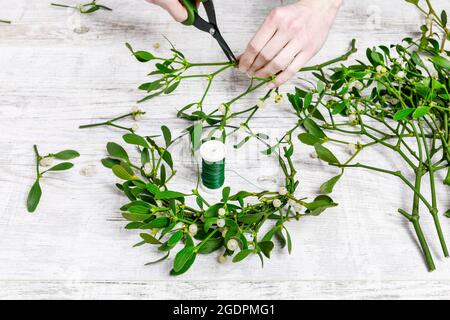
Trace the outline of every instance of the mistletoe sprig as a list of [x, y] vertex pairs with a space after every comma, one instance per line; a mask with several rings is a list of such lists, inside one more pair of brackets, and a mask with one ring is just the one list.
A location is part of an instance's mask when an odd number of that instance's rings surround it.
[[[421, 26], [422, 36], [418, 41], [406, 37], [401, 44], [366, 49], [368, 63], [360, 61], [351, 65], [342, 65], [332, 68], [330, 75], [323, 69], [313, 73], [318, 83], [312, 88], [304, 89], [298, 88], [288, 97], [299, 120], [299, 124], [287, 132], [280, 144], [291, 144], [296, 129], [301, 128], [305, 131], [297, 135], [302, 143], [315, 147], [314, 156], [340, 169], [340, 173], [322, 185], [321, 190], [324, 194], [331, 193], [336, 184], [348, 168], [360, 168], [395, 176], [412, 191], [412, 201], [411, 212], [404, 208], [398, 210], [413, 226], [423, 252], [429, 271], [435, 270], [434, 261], [421, 225], [419, 207], [422, 202], [432, 217], [444, 257], [449, 255], [439, 218], [439, 212], [436, 185], [440, 179], [438, 173], [442, 171], [446, 172], [445, 178], [440, 183], [450, 186], [450, 137], [449, 133], [450, 117], [450, 84], [449, 80], [450, 68], [449, 52], [445, 48], [445, 39], [449, 39], [450, 34], [447, 25], [447, 15], [444, 10], [438, 17], [429, 0], [426, 8], [419, 7], [419, 1], [406, 1], [416, 5], [426, 16], [426, 25]], [[359, 162], [355, 160], [362, 151], [373, 146], [380, 146], [398, 155], [405, 170], [392, 169], [387, 167]], [[344, 161], [340, 161], [326, 145], [336, 145], [345, 146], [351, 155]], [[423, 190], [422, 182], [425, 177], [430, 181], [430, 190]], [[336, 134], [347, 136], [347, 140], [332, 138]], [[433, 27], [442, 30], [439, 34], [432, 31]], [[448, 210], [445, 216], [450, 216]]]
[[80, 4], [75, 6], [73, 5], [68, 5], [56, 3], [52, 3], [50, 4], [51, 6], [67, 8], [71, 8], [77, 10], [82, 14], [90, 14], [100, 10], [112, 11], [112, 9], [108, 7], [103, 5], [97, 4], [97, 1], [92, 1], [92, 2], [85, 4]]
[[136, 132], [139, 128], [138, 124], [136, 123], [134, 124], [130, 127], [126, 127], [116, 123], [122, 120], [127, 118], [131, 118], [136, 121], [140, 120], [146, 114], [144, 111], [137, 107], [133, 107], [132, 112], [116, 117], [113, 118], [109, 120], [96, 123], [92, 124], [82, 125], [79, 126], [79, 129], [86, 129], [90, 128], [107, 126], [112, 127], [131, 132], [132, 133]]
[[[36, 209], [40, 201], [42, 195], [42, 191], [40, 183], [42, 177], [47, 173], [52, 172], [56, 172], [65, 171], [70, 169], [74, 166], [71, 162], [67, 162], [66, 160], [74, 159], [80, 156], [79, 152], [72, 150], [66, 150], [55, 153], [51, 153], [44, 156], [40, 154], [36, 145], [34, 145], [35, 159], [36, 175], [36, 179], [28, 195], [27, 202], [27, 208], [30, 213], [33, 213]], [[66, 161], [57, 164], [53, 165], [55, 159]], [[41, 167], [49, 167], [42, 172]]]
[[[123, 136], [124, 141], [135, 148], [139, 155], [140, 163], [134, 163], [126, 150], [119, 144], [110, 141], [107, 146], [109, 157], [102, 160], [103, 165], [111, 170], [123, 182], [115, 185], [129, 198], [129, 202], [122, 207], [123, 217], [129, 222], [125, 228], [131, 230], [141, 230], [141, 240], [136, 246], [148, 244], [157, 246], [163, 257], [147, 264], [152, 264], [167, 259], [172, 252], [176, 251], [171, 274], [176, 275], [184, 273], [192, 266], [198, 254], [209, 254], [219, 250], [223, 251], [219, 259], [221, 263], [234, 254], [233, 262], [242, 261], [252, 254], [258, 255], [263, 263], [264, 257], [269, 258], [274, 247], [274, 239], [278, 239], [283, 248], [286, 244], [290, 253], [292, 248], [292, 241], [286, 226], [287, 222], [309, 216], [317, 216], [328, 208], [336, 206], [330, 197], [323, 195], [309, 202], [294, 195], [299, 185], [291, 157], [294, 152], [293, 148], [285, 148], [283, 155], [279, 155], [278, 159], [285, 176], [285, 186], [276, 191], [268, 191], [256, 192], [242, 191], [232, 194], [230, 187], [224, 187], [221, 202], [210, 203], [200, 194], [199, 183], [190, 193], [176, 191], [170, 188], [169, 183], [176, 173], [172, 156], [169, 150], [176, 139], [172, 139], [172, 133], [164, 125], [161, 129], [164, 140], [163, 148], [151, 137], [128, 133]], [[268, 223], [272, 224], [268, 232], [261, 231], [262, 227]], [[306, 208], [305, 212], [301, 214], [302, 208]]]

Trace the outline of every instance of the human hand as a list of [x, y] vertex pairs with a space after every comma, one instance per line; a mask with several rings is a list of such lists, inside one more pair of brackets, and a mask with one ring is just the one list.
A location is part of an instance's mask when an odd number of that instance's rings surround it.
[[263, 78], [276, 75], [275, 81], [268, 84], [270, 88], [278, 87], [283, 84], [296, 74], [322, 47], [327, 37], [338, 10], [343, 0], [302, 0], [297, 3], [290, 5], [273, 9], [253, 38], [249, 43], [245, 52], [240, 56], [239, 69], [249, 75]]
[[148, 2], [157, 5], [161, 7], [165, 10], [169, 12], [169, 13], [176, 21], [181, 22], [185, 21], [187, 19], [188, 15], [188, 14], [184, 6], [177, 0], [145, 0]]

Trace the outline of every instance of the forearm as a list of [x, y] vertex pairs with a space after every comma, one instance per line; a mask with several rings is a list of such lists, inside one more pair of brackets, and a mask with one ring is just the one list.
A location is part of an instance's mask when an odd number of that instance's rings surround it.
[[308, 6], [310, 8], [316, 8], [322, 10], [331, 10], [338, 11], [341, 6], [342, 6], [343, 2], [343, 0], [299, 0], [297, 3], [300, 5]]

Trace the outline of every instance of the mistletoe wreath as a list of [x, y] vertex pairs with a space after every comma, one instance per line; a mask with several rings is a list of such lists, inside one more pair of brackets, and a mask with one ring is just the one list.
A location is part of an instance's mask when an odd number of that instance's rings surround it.
[[[136, 59], [141, 63], [155, 62], [154, 68], [149, 75], [153, 79], [138, 88], [147, 94], [139, 103], [174, 92], [183, 82], [196, 78], [206, 80], [206, 88], [198, 100], [178, 110], [177, 116], [189, 122], [182, 136], [174, 138], [168, 126], [162, 126], [160, 136], [138, 136], [135, 127], [128, 128], [117, 123], [128, 116], [137, 119], [146, 113], [138, 108], [125, 115], [103, 122], [81, 126], [85, 128], [109, 126], [128, 131], [123, 137], [124, 142], [134, 149], [138, 156], [131, 155], [119, 144], [111, 141], [107, 145], [108, 157], [102, 160], [103, 165], [111, 170], [122, 182], [115, 185], [130, 200], [120, 208], [127, 222], [126, 229], [140, 231], [140, 241], [135, 246], [150, 244], [157, 246], [163, 257], [148, 264], [164, 261], [176, 250], [171, 274], [178, 275], [187, 271], [193, 264], [199, 254], [209, 254], [221, 249], [220, 262], [231, 256], [234, 263], [241, 261], [253, 254], [258, 255], [263, 263], [265, 257], [269, 259], [276, 239], [291, 252], [292, 241], [286, 226], [287, 222], [318, 215], [337, 204], [329, 197], [346, 170], [350, 168], [360, 168], [397, 177], [412, 191], [413, 198], [411, 211], [401, 208], [397, 211], [410, 222], [415, 231], [429, 271], [436, 269], [420, 220], [420, 204], [424, 206], [432, 217], [444, 256], [449, 256], [439, 217], [436, 181], [442, 178], [443, 185], [450, 185], [450, 62], [446, 44], [450, 37], [445, 10], [438, 14], [429, 0], [422, 6], [420, 0], [405, 0], [415, 6], [425, 17], [425, 24], [421, 25], [419, 39], [406, 38], [399, 44], [366, 49], [367, 62], [359, 61], [350, 65], [343, 64], [356, 50], [354, 39], [349, 51], [336, 59], [299, 70], [299, 75], [309, 72], [315, 79], [314, 83], [302, 77], [304, 86], [287, 95], [297, 122], [271, 146], [266, 135], [254, 132], [251, 126], [251, 120], [268, 99], [281, 100], [282, 96], [277, 89], [267, 91], [252, 107], [234, 112], [234, 106], [239, 100], [269, 83], [273, 78], [253, 78], [244, 92], [225, 102], [212, 111], [203, 106], [217, 76], [235, 67], [231, 62], [193, 63], [171, 44], [172, 57], [163, 58], [146, 51], [135, 51], [130, 44], [126, 45]], [[197, 185], [189, 192], [171, 189], [170, 182], [177, 173], [171, 152], [173, 144], [185, 135], [190, 137], [193, 157], [205, 141], [216, 140], [224, 142], [237, 131], [244, 132], [247, 136], [233, 147], [239, 148], [253, 139], [264, 145], [266, 155], [276, 157], [284, 176], [284, 185], [277, 190], [256, 192], [248, 191], [231, 192], [231, 187], [222, 188], [220, 201], [212, 202], [201, 191], [201, 171], [198, 165]], [[309, 201], [297, 195], [299, 182], [293, 160], [295, 138], [314, 148], [312, 155], [340, 170], [339, 174], [324, 183], [320, 188], [321, 194]], [[363, 150], [375, 146], [385, 147], [399, 156], [408, 172], [354, 161]], [[341, 162], [330, 148], [344, 145], [351, 157]], [[423, 191], [422, 181], [427, 175], [430, 183], [429, 193]], [[209, 73], [194, 73], [204, 67], [216, 69]], [[243, 117], [244, 121], [237, 126], [232, 121]], [[450, 217], [450, 209], [443, 214]]]

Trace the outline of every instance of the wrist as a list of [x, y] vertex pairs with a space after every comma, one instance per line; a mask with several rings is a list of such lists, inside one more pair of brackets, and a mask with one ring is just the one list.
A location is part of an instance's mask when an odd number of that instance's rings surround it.
[[342, 5], [344, 1], [345, 0], [329, 0], [338, 8], [340, 8]]
[[301, 0], [297, 3], [301, 5], [307, 3], [311, 4], [311, 5], [319, 7], [323, 9], [329, 9], [334, 8], [332, 9], [338, 10], [342, 5], [344, 1], [345, 0]]

